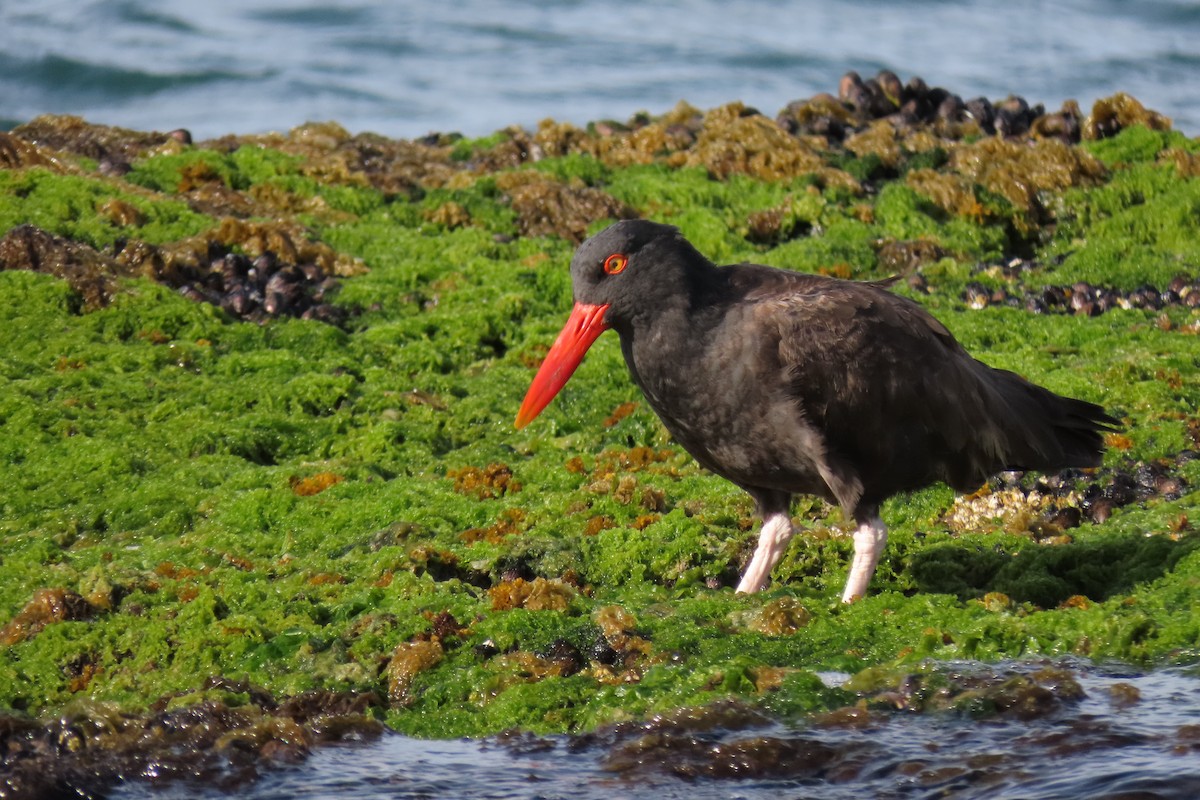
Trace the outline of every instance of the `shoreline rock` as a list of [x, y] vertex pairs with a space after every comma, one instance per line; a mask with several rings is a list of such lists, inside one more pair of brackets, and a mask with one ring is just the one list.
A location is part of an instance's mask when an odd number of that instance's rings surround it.
[[[515, 726], [535, 731], [578, 731], [671, 708], [724, 702], [828, 712], [846, 700], [814, 682], [813, 670], [901, 669], [928, 659], [997, 659], [1061, 652], [1154, 665], [1195, 658], [1186, 609], [1194, 602], [1200, 393], [1193, 369], [1200, 291], [1199, 145], [1126, 95], [1049, 113], [1016, 97], [986, 102], [884, 74], [846, 77], [837, 92], [791, 103], [773, 119], [736, 102], [704, 112], [682, 104], [658, 117], [508, 130], [473, 141], [447, 134], [401, 142], [320, 122], [279, 134], [191, 142], [187, 134], [122, 131], [68, 117], [41, 117], [0, 136], [0, 315], [8, 333], [0, 411], [5, 486], [0, 723], [10, 754], [30, 772], [62, 754], [73, 702], [97, 703], [78, 718], [113, 735], [97, 750], [125, 770], [116, 739], [153, 749], [138, 729], [186, 718], [237, 751], [251, 764], [301, 757], [322, 734], [283, 707], [316, 697], [359, 736], [387, 726], [416, 735], [482, 735]], [[877, 591], [850, 609], [830, 604], [848, 545], [836, 513], [816, 502], [796, 508], [807, 525], [765, 598], [735, 598], [728, 587], [748, 549], [749, 509], [719, 492], [669, 441], [601, 346], [581, 376], [579, 394], [535, 432], [510, 430], [516, 400], [568, 298], [564, 267], [574, 245], [605, 220], [635, 214], [675, 222], [708, 252], [859, 279], [903, 275], [901, 286], [992, 359], [1111, 403], [1130, 423], [1100, 473], [1001, 479], [964, 502], [936, 489], [906, 499]], [[572, 420], [594, 414], [605, 422], [584, 429]]]

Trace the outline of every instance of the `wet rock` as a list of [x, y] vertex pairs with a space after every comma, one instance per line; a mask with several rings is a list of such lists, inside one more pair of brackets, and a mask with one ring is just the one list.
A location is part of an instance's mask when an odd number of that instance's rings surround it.
[[[920, 76], [913, 76], [903, 85], [895, 74], [886, 70], [866, 80], [856, 72], [848, 72], [840, 80], [836, 97], [824, 95], [791, 103], [779, 114], [778, 122], [788, 132], [798, 136], [818, 134], [833, 145], [870, 127], [876, 120], [887, 119], [899, 128], [910, 130], [928, 126], [939, 135], [956, 141], [967, 135], [998, 135], [1012, 139], [1053, 139], [1072, 144], [1079, 142], [1083, 132], [1083, 115], [1074, 101], [1067, 101], [1058, 112], [1047, 114], [1041, 104], [1031, 106], [1023, 97], [1011, 95], [995, 103], [982, 96], [966, 100], [942, 87], [930, 87]], [[1119, 112], [1106, 110], [1111, 106], [1124, 108], [1121, 101], [1111, 101], [1092, 115], [1105, 120]], [[1135, 108], [1122, 112], [1126, 121], [1140, 118]], [[1107, 129], [1117, 128], [1110, 123]]]
[[808, 624], [812, 618], [810, 612], [795, 598], [788, 597], [778, 599], [748, 613], [736, 615], [734, 622], [741, 626], [771, 636], [784, 636], [791, 635]]
[[514, 492], [520, 491], [522, 487], [519, 481], [514, 480], [512, 469], [505, 463], [492, 463], [483, 468], [469, 466], [448, 471], [447, 476], [454, 480], [454, 491], [462, 494], [474, 496], [479, 499], [493, 499]]
[[940, 246], [934, 242], [921, 239], [900, 241], [889, 241], [883, 244], [877, 252], [879, 268], [889, 274], [908, 275], [916, 270], [922, 265], [938, 261], [946, 255]]
[[493, 610], [501, 611], [522, 608], [533, 610], [542, 610], [565, 611], [576, 593], [560, 580], [549, 580], [539, 577], [529, 581], [519, 577], [501, 583], [489, 589]]
[[764, 736], [714, 744], [704, 739], [689, 737], [648, 738], [622, 746], [610, 754], [605, 763], [606, 769], [620, 773], [663, 772], [687, 779], [742, 779], [749, 775], [780, 778], [818, 778], [846, 757], [846, 753], [829, 744], [800, 737], [790, 738]]
[[1093, 523], [1101, 524], [1108, 520], [1114, 510], [1118, 504], [1111, 499], [1101, 498], [1086, 504], [1085, 509], [1088, 516]]
[[968, 111], [966, 103], [957, 95], [947, 95], [937, 106], [935, 114], [938, 121], [945, 123], [956, 123], [961, 122]]
[[95, 615], [98, 609], [77, 593], [68, 589], [56, 588], [44, 588], [36, 591], [30, 600], [0, 631], [0, 644], [11, 646], [35, 636], [47, 626], [58, 622], [86, 620]]
[[808, 99], [794, 101], [784, 108], [776, 117], [776, 123], [787, 132], [797, 136], [819, 136], [825, 139], [828, 144], [835, 145], [843, 141], [848, 130], [854, 126], [852, 112], [836, 98], [825, 92]]
[[522, 236], [557, 236], [579, 244], [586, 237], [588, 226], [598, 218], [627, 219], [636, 216], [632, 209], [601, 190], [581, 185], [566, 184], [536, 172], [519, 171], [497, 175], [497, 186], [508, 195], [511, 206], [517, 215], [517, 226]]
[[65, 279], [74, 291], [82, 297], [84, 308], [93, 309], [108, 305], [119, 289], [118, 278], [133, 276], [137, 271], [128, 267], [82, 243], [60, 237], [26, 223], [10, 229], [0, 240], [0, 269], [18, 269], [46, 273]]
[[26, 167], [41, 167], [64, 173], [77, 173], [81, 171], [55, 150], [26, 141], [18, 136], [10, 133], [0, 131], [0, 168], [15, 169]]
[[67, 115], [42, 115], [12, 129], [11, 135], [45, 148], [84, 156], [99, 161], [107, 161], [111, 164], [127, 164], [154, 151], [161, 151], [164, 146], [180, 148], [186, 143], [171, 133], [143, 132], [112, 126], [90, 123], [79, 117]]
[[1036, 138], [1056, 138], [1069, 143], [1078, 143], [1082, 137], [1082, 122], [1083, 116], [1076, 101], [1070, 100], [1064, 103], [1060, 111], [1036, 117], [1030, 122], [1030, 133]]
[[564, 639], [556, 639], [545, 652], [539, 654], [542, 659], [556, 665], [558, 674], [564, 677], [568, 677], [581, 671], [587, 664], [587, 660], [582, 652], [572, 643]]
[[[885, 738], [891, 716], [901, 708], [906, 713], [951, 713], [963, 718], [1018, 721], [1022, 726], [1059, 715], [1085, 697], [1078, 675], [1068, 667], [1050, 664], [993, 670], [976, 668], [877, 673], [866, 680], [851, 680], [872, 688], [861, 690], [861, 702], [816, 715], [809, 729], [785, 732], [752, 708], [736, 703], [719, 703], [702, 708], [682, 709], [641, 722], [622, 723], [571, 739], [568, 751], [601, 749], [605, 770], [627, 776], [672, 775], [688, 779], [841, 781], [854, 779], [881, 755], [869, 735], [852, 735], [859, 730], [880, 731]], [[972, 768], [1006, 770], [1004, 763], [987, 766], [981, 761]]]
[[1134, 685], [1126, 682], [1118, 682], [1108, 686], [1109, 702], [1119, 708], [1126, 708], [1131, 707], [1140, 702], [1141, 698], [1140, 690]]
[[852, 183], [850, 176], [838, 177], [813, 147], [789, 134], [774, 121], [749, 110], [742, 103], [733, 103], [710, 110], [703, 118], [703, 124], [692, 146], [682, 153], [680, 158], [669, 161], [674, 165], [703, 167], [715, 178], [723, 180], [734, 174], [745, 174], [767, 180], [779, 180], [811, 174], [819, 175], [830, 181]]
[[978, 97], [966, 101], [965, 105], [967, 114], [979, 124], [981, 130], [988, 134], [995, 133], [994, 123], [995, 119], [995, 110], [989, 99], [982, 97]]
[[419, 673], [434, 667], [442, 660], [444, 653], [441, 640], [436, 638], [403, 642], [394, 650], [385, 670], [388, 687], [388, 696], [391, 703], [397, 706], [405, 706], [413, 701], [410, 691], [413, 681]]
[[269, 692], [238, 681], [216, 678], [209, 682], [208, 691], [243, 691], [251, 700], [234, 708], [216, 699], [167, 710], [165, 698], [157, 710], [145, 715], [126, 714], [112, 705], [84, 701], [44, 724], [12, 714], [0, 714], [0, 791], [7, 797], [100, 797], [118, 783], [136, 775], [160, 787], [179, 780], [234, 793], [243, 786], [260, 778], [263, 770], [277, 763], [294, 763], [307, 757], [314, 745], [327, 742], [368, 740], [382, 735], [384, 726], [367, 715], [382, 703], [377, 694], [315, 690], [278, 702]]
[[1079, 527], [1082, 523], [1083, 513], [1081, 509], [1068, 506], [1069, 507], [1057, 508], [1050, 513], [1047, 518], [1048, 524], [1053, 527], [1064, 530]]
[[1136, 99], [1124, 93], [1119, 93], [1108, 98], [1097, 100], [1093, 106], [1092, 112], [1082, 124], [1082, 139], [1093, 140], [1107, 138], [1115, 135], [1125, 128], [1134, 125], [1142, 125], [1153, 130], [1168, 130], [1171, 126], [1171, 120], [1156, 112], [1148, 110]]

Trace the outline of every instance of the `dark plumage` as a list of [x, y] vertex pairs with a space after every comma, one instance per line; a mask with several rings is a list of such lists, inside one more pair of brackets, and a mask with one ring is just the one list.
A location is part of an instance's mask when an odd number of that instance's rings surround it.
[[609, 327], [617, 331], [630, 373], [670, 433], [702, 465], [750, 492], [764, 521], [758, 547], [738, 591], [760, 591], [793, 532], [788, 513], [793, 493], [807, 493], [838, 503], [857, 524], [854, 559], [843, 600], [863, 594], [887, 537], [877, 511], [886, 497], [941, 481], [962, 492], [978, 488], [991, 474], [1008, 469], [1054, 470], [1100, 464], [1104, 432], [1119, 424], [1098, 405], [1057, 395], [1008, 371], [993, 369], [970, 356], [939, 321], [914, 302], [889, 292], [886, 282], [853, 282], [748, 264], [716, 267], [671, 226], [638, 220], [619, 222], [582, 244], [571, 265], [576, 307], [531, 386], [516, 422], [522, 428], [554, 397], [597, 336]]

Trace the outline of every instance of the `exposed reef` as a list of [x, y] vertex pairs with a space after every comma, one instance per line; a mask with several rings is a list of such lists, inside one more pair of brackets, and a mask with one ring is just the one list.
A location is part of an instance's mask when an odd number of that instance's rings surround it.
[[[64, 792], [138, 773], [237, 784], [324, 741], [373, 736], [384, 727], [425, 737], [580, 733], [579, 749], [604, 745], [611, 770], [719, 778], [750, 762], [768, 771], [785, 756], [822, 771], [857, 761], [794, 737], [764, 735], [757, 750], [712, 750], [688, 720], [756, 731], [762, 720], [852, 726], [893, 709], [1051, 715], [1077, 701], [1069, 673], [1011, 671], [945, 679], [936, 664], [1067, 655], [1153, 666], [1196, 663], [1200, 458], [1200, 144], [1127, 95], [1051, 111], [1018, 97], [978, 99], [887, 74], [844, 77], [836, 91], [791, 103], [773, 117], [736, 102], [702, 112], [683, 102], [665, 113], [575, 126], [550, 120], [472, 140], [448, 133], [405, 142], [315, 122], [284, 133], [193, 142], [186, 131], [140, 132], [45, 116], [0, 134], [0, 512], [0, 767], [8, 790]], [[1107, 407], [1124, 421], [1099, 470], [1003, 475], [964, 498], [937, 486], [888, 503], [892, 537], [868, 598], [847, 607], [836, 602], [851, 546], [840, 512], [816, 500], [797, 502], [799, 533], [763, 595], [736, 597], [731, 588], [753, 545], [753, 508], [676, 447], [630, 383], [615, 342], [600, 340], [564, 395], [529, 429], [514, 431], [511, 418], [571, 299], [567, 263], [576, 244], [611, 220], [634, 215], [672, 223], [718, 262], [747, 260], [859, 280], [900, 276], [894, 287], [929, 308], [981, 360]], [[832, 687], [817, 676], [830, 670], [854, 676]]]

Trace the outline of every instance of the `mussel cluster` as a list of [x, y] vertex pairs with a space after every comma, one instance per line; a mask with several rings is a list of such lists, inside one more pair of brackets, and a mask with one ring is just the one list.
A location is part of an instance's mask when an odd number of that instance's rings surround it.
[[[1094, 481], [1088, 483], [1082, 493], [1081, 512], [1094, 522], [1099, 523], [1107, 519], [1114, 509], [1158, 497], [1165, 500], [1178, 500], [1182, 495], [1187, 483], [1182, 476], [1175, 474], [1176, 463], [1155, 461], [1146, 463], [1139, 463], [1130, 468], [1113, 470], [1104, 482]], [[1182, 454], [1176, 460], [1196, 458], [1196, 453], [1188, 451], [1186, 455]]]
[[209, 273], [179, 286], [179, 292], [187, 298], [216, 304], [233, 316], [246, 321], [261, 322], [274, 317], [291, 316], [339, 325], [346, 321], [346, 310], [325, 301], [337, 283], [317, 265], [284, 263], [273, 253], [269, 251], [253, 259], [241, 254], [230, 252], [218, 254], [211, 260]]
[[1080, 142], [1084, 115], [1075, 101], [1067, 101], [1059, 111], [1048, 114], [1042, 104], [1031, 105], [1022, 97], [1013, 95], [994, 103], [985, 97], [966, 99], [943, 88], [930, 86], [917, 75], [904, 84], [894, 72], [883, 70], [874, 78], [863, 79], [856, 71], [847, 72], [840, 80], [837, 97], [824, 93], [789, 104], [775, 120], [791, 133], [819, 135], [836, 144], [875, 120], [888, 118], [904, 129], [930, 125], [951, 129], [970, 124], [986, 135], [1019, 136], [1030, 134], [1043, 138], [1055, 137], [1070, 143]]
[[1095, 316], [1116, 308], [1159, 310], [1169, 306], [1200, 308], [1200, 279], [1178, 275], [1163, 290], [1147, 284], [1128, 291], [1094, 285], [1083, 281], [1068, 285], [1052, 285], [1030, 290], [1016, 292], [1004, 287], [990, 288], [978, 282], [968, 283], [960, 298], [973, 310], [997, 305], [1024, 309], [1033, 313], [1059, 313], [1083, 316]]
[[1049, 513], [1050, 521], [1062, 529], [1077, 527], [1085, 521], [1099, 524], [1107, 520], [1115, 509], [1156, 498], [1167, 501], [1180, 499], [1188, 485], [1186, 479], [1178, 473], [1180, 464], [1200, 458], [1200, 453], [1189, 449], [1170, 457], [1148, 462], [1136, 462], [1090, 472], [1071, 468], [1054, 474], [1038, 476], [1031, 486], [1026, 486], [1025, 473], [1017, 472], [1003, 473], [992, 480], [995, 487], [1017, 489], [1025, 493], [1034, 492], [1055, 500]]

